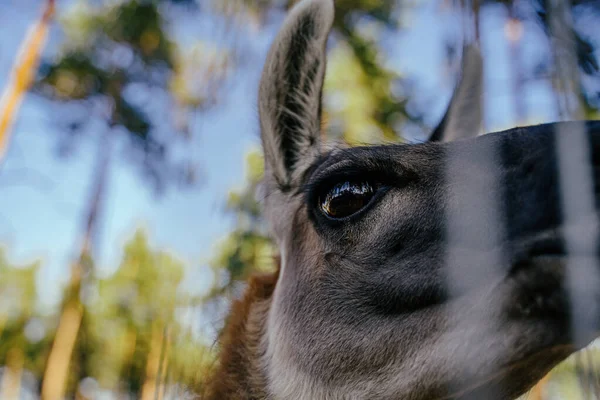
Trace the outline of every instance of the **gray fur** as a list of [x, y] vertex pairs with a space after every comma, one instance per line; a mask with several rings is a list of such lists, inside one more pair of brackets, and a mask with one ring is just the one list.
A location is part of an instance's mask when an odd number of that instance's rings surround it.
[[[567, 265], [588, 265], [597, 253], [566, 254], [562, 245], [566, 238], [575, 243], [597, 231], [597, 226], [582, 225], [562, 226], [556, 153], [556, 135], [564, 135], [575, 126], [568, 123], [523, 128], [447, 143], [443, 141], [476, 131], [461, 127], [463, 117], [475, 109], [468, 106], [467, 96], [455, 96], [461, 105], [450, 104], [444, 140], [424, 144], [325, 149], [320, 140], [320, 96], [324, 70], [326, 37], [333, 19], [332, 1], [306, 0], [294, 8], [270, 52], [261, 82], [260, 103], [262, 135], [267, 173], [265, 211], [281, 254], [282, 265], [265, 324], [260, 353], [269, 399], [404, 399], [409, 400], [475, 398], [508, 399], [519, 396], [564, 358], [596, 337], [599, 327], [588, 325], [576, 344], [571, 336], [569, 298], [564, 281]], [[342, 172], [385, 184], [378, 197], [360, 213], [343, 221], [331, 221], [320, 211], [318, 198]], [[305, 82], [316, 61], [320, 67], [310, 85], [289, 85], [289, 47], [299, 32], [311, 32], [313, 37], [301, 37], [306, 45], [293, 82]], [[590, 162], [600, 167], [600, 123], [589, 122], [584, 126], [591, 149]], [[289, 93], [293, 93], [292, 132], [285, 116]], [[586, 292], [588, 302], [600, 303], [600, 287], [591, 295]], [[447, 283], [448, 271], [463, 282], [455, 286]], [[467, 195], [495, 201], [468, 201]], [[480, 272], [493, 259], [493, 271]], [[600, 180], [594, 176], [595, 187], [600, 187]], [[306, 30], [306, 22], [316, 28]]]

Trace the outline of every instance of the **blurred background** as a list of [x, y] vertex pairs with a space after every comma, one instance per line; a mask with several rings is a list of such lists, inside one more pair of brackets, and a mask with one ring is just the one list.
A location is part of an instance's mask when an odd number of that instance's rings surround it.
[[[4, 0], [0, 4], [0, 186], [0, 399], [185, 399], [200, 393], [217, 350], [214, 345], [232, 297], [239, 295], [250, 272], [273, 269], [273, 251], [261, 217], [258, 189], [262, 171], [256, 99], [259, 76], [267, 50], [292, 0]], [[330, 44], [324, 103], [329, 137], [355, 143], [423, 141], [444, 113], [459, 73], [462, 41], [480, 41], [485, 67], [485, 131], [493, 131], [528, 124], [578, 118], [600, 119], [600, 0], [484, 0], [463, 4], [449, 0], [336, 0], [336, 19]], [[600, 354], [593, 346], [563, 363], [525, 397], [533, 399], [600, 398]]]

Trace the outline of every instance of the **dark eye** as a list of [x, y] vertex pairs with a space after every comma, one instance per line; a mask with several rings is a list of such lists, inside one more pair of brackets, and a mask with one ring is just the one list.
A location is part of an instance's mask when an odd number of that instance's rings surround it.
[[319, 205], [323, 213], [329, 217], [337, 219], [347, 217], [359, 211], [367, 205], [375, 193], [373, 186], [367, 182], [356, 182], [347, 181], [339, 183], [334, 186], [319, 199]]

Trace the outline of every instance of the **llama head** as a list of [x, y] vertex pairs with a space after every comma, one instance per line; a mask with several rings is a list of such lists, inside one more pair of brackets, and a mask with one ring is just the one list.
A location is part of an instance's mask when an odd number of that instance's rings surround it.
[[[259, 112], [265, 163], [265, 211], [281, 254], [281, 270], [265, 323], [260, 355], [268, 392], [274, 398], [316, 398], [343, 399], [512, 398], [530, 387], [558, 362], [595, 337], [600, 291], [595, 267], [597, 215], [594, 205], [570, 226], [564, 217], [559, 139], [575, 131], [593, 149], [600, 145], [600, 123], [564, 123], [519, 129], [476, 137], [480, 130], [481, 60], [475, 47], [466, 52], [465, 71], [442, 123], [434, 132], [429, 143], [348, 148], [324, 146], [321, 133], [321, 94], [326, 67], [326, 42], [335, 17], [332, 0], [304, 0], [291, 11], [269, 52], [260, 85]], [[589, 307], [581, 318], [573, 318], [573, 296], [582, 295]], [[583, 277], [588, 272], [588, 285], [578, 294], [571, 290], [568, 275]], [[574, 243], [578, 254], [567, 254], [566, 243]], [[600, 162], [592, 150], [586, 162]], [[581, 329], [572, 329], [574, 319]]]

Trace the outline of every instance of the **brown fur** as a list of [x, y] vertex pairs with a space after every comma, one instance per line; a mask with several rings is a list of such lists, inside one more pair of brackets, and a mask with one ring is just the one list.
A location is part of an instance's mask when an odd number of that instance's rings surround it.
[[266, 398], [265, 386], [266, 382], [260, 366], [260, 343], [264, 330], [264, 325], [271, 302], [272, 295], [279, 276], [279, 266], [272, 274], [253, 275], [249, 280], [245, 295], [240, 299], [233, 302], [227, 322], [219, 341], [219, 357], [206, 391], [204, 400], [239, 400], [262, 399]]

